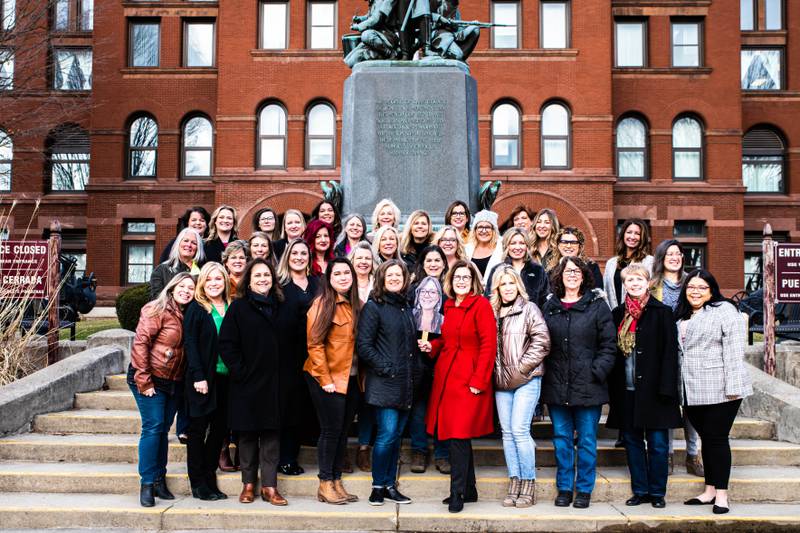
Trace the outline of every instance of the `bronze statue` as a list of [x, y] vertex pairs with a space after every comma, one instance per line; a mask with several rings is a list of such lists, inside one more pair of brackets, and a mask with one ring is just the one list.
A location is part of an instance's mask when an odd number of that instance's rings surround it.
[[353, 16], [351, 29], [361, 32], [360, 36], [352, 34], [343, 36], [343, 47], [345, 51], [345, 63], [352, 68], [357, 63], [370, 60], [411, 60], [418, 50], [422, 58], [435, 57], [465, 61], [474, 49], [482, 27], [503, 26], [498, 24], [461, 20], [458, 0], [369, 0], [369, 10], [366, 16]]

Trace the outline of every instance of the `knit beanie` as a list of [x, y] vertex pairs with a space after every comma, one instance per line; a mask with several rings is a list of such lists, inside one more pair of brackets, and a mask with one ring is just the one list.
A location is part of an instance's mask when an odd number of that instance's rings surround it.
[[495, 233], [499, 234], [498, 223], [498, 216], [495, 212], [487, 210], [481, 210], [474, 215], [472, 221], [471, 228], [474, 232], [475, 227], [481, 222], [486, 222], [490, 223], [493, 227]]

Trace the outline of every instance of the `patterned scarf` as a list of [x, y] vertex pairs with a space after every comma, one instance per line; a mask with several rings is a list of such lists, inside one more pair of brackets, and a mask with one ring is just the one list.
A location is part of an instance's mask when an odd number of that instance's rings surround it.
[[625, 313], [622, 321], [618, 329], [617, 341], [617, 345], [625, 356], [629, 357], [633, 350], [636, 343], [636, 325], [650, 296], [649, 292], [645, 292], [643, 296], [637, 299], [626, 294], [625, 303]]

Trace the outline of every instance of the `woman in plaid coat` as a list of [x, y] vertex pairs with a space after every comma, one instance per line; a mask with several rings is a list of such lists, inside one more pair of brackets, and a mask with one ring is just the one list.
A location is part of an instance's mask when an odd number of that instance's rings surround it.
[[752, 385], [744, 360], [746, 323], [736, 308], [722, 296], [717, 282], [710, 272], [698, 268], [689, 274], [683, 282], [675, 315], [678, 320], [679, 343], [681, 352], [681, 392], [688, 417], [698, 432], [703, 443], [702, 454], [705, 467], [705, 490], [699, 496], [686, 501], [686, 505], [713, 505], [714, 514], [723, 514], [729, 511], [727, 491], [731, 465], [729, 434], [743, 398], [752, 394]]

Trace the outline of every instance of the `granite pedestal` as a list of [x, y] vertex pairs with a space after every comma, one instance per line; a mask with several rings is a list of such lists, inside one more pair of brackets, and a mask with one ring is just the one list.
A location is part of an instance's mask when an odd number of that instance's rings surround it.
[[442, 60], [426, 61], [375, 61], [358, 64], [345, 82], [343, 117], [342, 160], [342, 183], [344, 190], [344, 213], [359, 212], [369, 218], [377, 202], [385, 197], [392, 199], [401, 209], [404, 223], [406, 215], [416, 209], [424, 209], [430, 214], [435, 224], [441, 224], [448, 204], [457, 199], [465, 201], [474, 209], [477, 205], [480, 174], [476, 80], [470, 76], [466, 65], [458, 61]]

